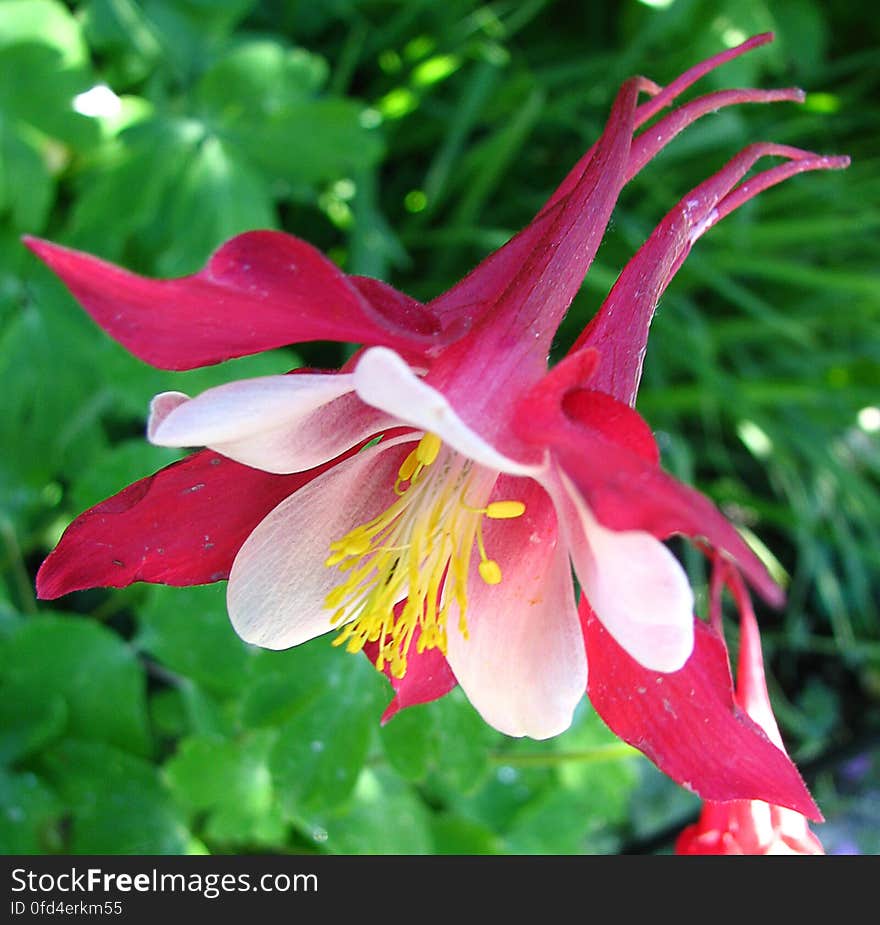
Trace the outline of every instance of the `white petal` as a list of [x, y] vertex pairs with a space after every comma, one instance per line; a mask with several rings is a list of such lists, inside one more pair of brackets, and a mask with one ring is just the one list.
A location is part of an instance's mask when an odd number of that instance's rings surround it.
[[148, 430], [148, 439], [156, 445], [177, 447], [205, 446], [241, 463], [273, 473], [287, 473], [306, 470], [333, 458], [390, 423], [385, 415], [363, 405], [352, 392], [354, 378], [349, 374], [296, 374], [287, 376], [271, 376], [233, 382], [211, 389], [192, 399], [178, 392], [159, 394], [152, 402]]
[[420, 429], [434, 433], [444, 442], [465, 456], [495, 471], [518, 475], [537, 475], [544, 467], [520, 463], [500, 453], [467, 425], [460, 417], [441, 393], [421, 380], [398, 354], [385, 347], [374, 347], [365, 351], [358, 363], [353, 374], [355, 390], [364, 402]]
[[645, 531], [613, 531], [599, 524], [576, 488], [562, 475], [568, 510], [563, 522], [569, 535], [570, 551], [578, 578], [590, 604], [598, 618], [621, 646], [644, 667], [652, 671], [673, 672], [682, 668], [693, 650], [693, 595], [687, 576], [678, 561], [662, 542]]
[[398, 438], [363, 451], [337, 465], [280, 503], [254, 530], [239, 551], [232, 566], [227, 591], [227, 608], [235, 631], [247, 642], [273, 649], [289, 648], [331, 630], [331, 611], [324, 606], [325, 596], [345, 579], [335, 567], [326, 567], [330, 543], [378, 514], [397, 499], [392, 490], [402, 454], [392, 448], [412, 442], [412, 438]]
[[486, 585], [477, 573], [478, 561], [475, 553], [468, 589], [467, 639], [458, 631], [457, 618], [450, 615], [447, 658], [456, 677], [472, 704], [489, 724], [507, 735], [543, 739], [559, 734], [570, 726], [574, 710], [586, 691], [587, 665], [567, 551], [556, 534], [556, 528], [532, 531], [505, 539], [517, 541], [517, 547], [508, 544], [508, 552], [502, 551], [504, 530], [515, 526], [511, 521], [486, 524], [486, 549], [500, 564], [503, 578], [498, 585]]
[[[191, 401], [190, 397], [184, 393], [173, 391], [157, 394], [151, 401], [147, 429], [148, 440], [155, 443], [154, 436], [158, 425], [162, 422], [176, 409], [186, 403]], [[188, 444], [192, 446], [199, 444]]]

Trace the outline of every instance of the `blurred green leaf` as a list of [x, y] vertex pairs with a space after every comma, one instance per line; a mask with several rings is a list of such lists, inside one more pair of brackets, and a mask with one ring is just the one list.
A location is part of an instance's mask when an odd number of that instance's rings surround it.
[[190, 835], [168, 792], [162, 784], [154, 767], [145, 761], [106, 745], [73, 741], [65, 741], [45, 754], [41, 763], [47, 777], [68, 806], [72, 822], [69, 841], [65, 846], [65, 854], [178, 854], [186, 852], [190, 844]]
[[39, 230], [44, 226], [54, 195], [55, 186], [43, 160], [37, 143], [27, 140], [24, 132], [9, 123], [8, 118], [0, 111], [0, 214], [8, 212], [12, 227], [19, 229]]
[[[0, 457], [0, 497], [13, 511], [17, 506], [12, 497], [24, 487], [39, 490], [61, 470], [70, 477], [103, 446], [98, 417], [107, 406], [109, 395], [102, 387], [88, 347], [95, 337], [95, 330], [80, 311], [71, 311], [71, 302], [56, 283], [50, 285], [40, 274], [27, 281], [28, 301], [0, 331], [0, 383], [4, 396], [5, 412], [0, 421], [0, 442], [7, 449]], [[58, 364], [58, 356], [65, 356], [65, 363]]]
[[286, 178], [292, 184], [313, 184], [343, 176], [372, 165], [378, 161], [383, 148], [376, 134], [361, 127], [358, 120], [361, 108], [351, 101], [327, 98], [313, 101], [292, 101], [276, 118], [265, 123], [259, 132], [238, 136], [237, 141], [252, 160], [269, 174]]
[[158, 268], [160, 274], [170, 276], [179, 275], [199, 269], [212, 251], [223, 241], [246, 230], [274, 227], [276, 223], [267, 182], [218, 137], [205, 136], [193, 151], [185, 171], [175, 185], [175, 194], [161, 223]]
[[192, 816], [208, 814], [204, 825], [206, 838], [222, 845], [255, 846], [259, 845], [274, 846], [284, 844], [286, 827], [276, 804], [267, 761], [268, 752], [275, 737], [273, 733], [261, 732], [235, 742], [215, 736], [196, 736], [184, 740], [176, 753], [164, 768], [164, 775], [176, 797]]
[[772, 5], [775, 31], [780, 37], [779, 50], [795, 68], [798, 82], [812, 82], [825, 65], [825, 57], [830, 35], [822, 4], [813, 0], [780, 0]]
[[638, 760], [614, 736], [586, 704], [576, 713], [572, 728], [554, 739], [540, 742], [523, 739], [504, 739], [491, 755], [495, 773], [481, 780], [479, 789], [469, 793], [463, 790], [448, 792], [448, 807], [455, 815], [501, 834], [504, 852], [528, 854], [567, 853], [610, 853], [616, 849], [627, 815], [627, 810], [637, 778]]
[[432, 816], [431, 825], [434, 844], [434, 853], [441, 855], [451, 854], [459, 855], [503, 854], [503, 842], [491, 828], [480, 823], [450, 814]]
[[[26, 621], [9, 637], [0, 641], [0, 667], [7, 710], [14, 704], [20, 727], [34, 703], [49, 703], [60, 698], [66, 706], [65, 733], [70, 736], [114, 745], [138, 755], [146, 755], [150, 749], [150, 738], [146, 721], [145, 680], [143, 671], [130, 647], [110, 631], [89, 620], [45, 614]], [[37, 737], [58, 731], [59, 707], [53, 707], [31, 733]]]
[[270, 755], [270, 770], [282, 807], [291, 819], [303, 818], [306, 814], [334, 809], [348, 797], [364, 764], [387, 690], [387, 683], [363, 657], [354, 657], [331, 646], [329, 637], [322, 637], [288, 652], [263, 653], [254, 665], [254, 678], [245, 692], [242, 702], [242, 725], [246, 728], [271, 725], [278, 728], [278, 738]]
[[21, 43], [33, 43], [43, 45], [56, 51], [64, 68], [74, 68], [84, 66], [88, 61], [88, 50], [81, 33], [80, 25], [65, 5], [57, 0], [5, 0], [0, 7], [0, 48]]
[[383, 150], [377, 134], [363, 127], [359, 118], [364, 107], [351, 100], [315, 95], [326, 76], [326, 65], [322, 60], [299, 49], [286, 49], [279, 45], [264, 41], [245, 44], [217, 62], [203, 77], [195, 92], [208, 120], [226, 140], [246, 157], [246, 162], [257, 165], [269, 176], [286, 179], [295, 189], [346, 175], [373, 165]]
[[95, 47], [109, 56], [114, 77], [126, 82], [142, 79], [153, 70], [170, 82], [190, 80], [207, 66], [215, 51], [228, 37], [235, 24], [254, 6], [256, 0], [216, 0], [212, 2], [188, 0], [90, 0], [83, 5], [86, 34]]
[[[620, 834], [628, 817], [630, 799], [638, 779], [637, 768], [641, 755], [602, 761], [577, 760], [576, 755], [588, 749], [619, 744], [594, 711], [588, 709], [583, 711], [575, 724], [555, 742], [557, 785], [545, 790], [539, 797], [517, 811], [506, 833], [506, 844], [510, 852], [525, 854], [571, 853], [612, 853], [618, 849]], [[566, 753], [573, 755], [571, 760], [565, 760]]]
[[58, 836], [56, 830], [62, 815], [62, 804], [51, 790], [33, 773], [11, 774], [0, 768], [0, 855], [20, 855], [49, 853], [58, 847]]
[[235, 633], [226, 614], [225, 597], [226, 584], [222, 583], [209, 586], [174, 589], [157, 588], [153, 590], [139, 613], [140, 631], [136, 639], [137, 646], [156, 658], [171, 671], [195, 682], [216, 696], [234, 696], [241, 690], [248, 672], [251, 653]]
[[76, 22], [60, 3], [37, 0], [11, 0], [0, 6], [0, 216], [6, 213], [14, 228], [34, 232], [43, 230], [55, 195], [56, 178], [71, 157], [67, 145], [84, 150], [95, 144], [99, 137], [97, 124], [74, 110], [74, 97], [89, 87], [90, 78], [86, 70], [87, 58]]
[[380, 739], [387, 759], [396, 772], [406, 779], [416, 781], [423, 780], [437, 757], [435, 726], [434, 717], [429, 710], [423, 707], [415, 707], [403, 710], [380, 728]]
[[7, 684], [0, 684], [0, 764], [11, 764], [16, 762], [62, 735], [67, 724], [68, 710], [65, 698], [59, 694], [49, 695], [24, 704], [19, 700], [13, 683], [12, 691], [7, 690]]
[[502, 736], [484, 721], [466, 699], [460, 689], [456, 689], [444, 698], [427, 706], [435, 715], [435, 760], [431, 775], [432, 784], [463, 793], [473, 792], [491, 771], [490, 750], [492, 746], [503, 740]]
[[637, 838], [648, 839], [660, 832], [679, 829], [689, 822], [695, 820], [701, 808], [701, 801], [697, 795], [679, 786], [646, 760], [635, 763], [638, 774], [638, 786], [633, 788], [630, 798], [626, 829]]
[[162, 45], [156, 30], [146, 17], [142, 5], [134, 0], [90, 0], [80, 5], [84, 32], [91, 48], [105, 57], [111, 85], [125, 87], [136, 81], [144, 78], [157, 64], [162, 54]]
[[196, 120], [159, 115], [126, 129], [112, 163], [102, 166], [98, 174], [84, 174], [82, 192], [74, 212], [71, 234], [74, 244], [116, 258], [131, 235], [139, 240], [142, 259], [159, 275], [174, 276], [199, 269], [213, 250], [226, 239], [245, 230], [275, 226], [275, 220], [268, 185], [240, 155], [226, 145], [209, 127]]
[[428, 811], [416, 795], [401, 781], [387, 772], [365, 769], [360, 775], [350, 801], [344, 812], [323, 822], [312, 821], [311, 834], [317, 845], [330, 853], [365, 855], [415, 855], [432, 853], [433, 844], [430, 832]]
[[431, 786], [466, 793], [475, 790], [491, 770], [489, 751], [494, 743], [501, 741], [502, 737], [488, 726], [467, 701], [461, 691], [457, 689], [437, 702], [406, 709], [393, 717], [381, 730], [381, 741], [389, 762], [403, 776], [413, 780], [429, 778]]
[[279, 42], [263, 39], [244, 42], [221, 57], [207, 69], [194, 89], [194, 99], [205, 111], [224, 123], [245, 119], [255, 120], [277, 114], [294, 100], [310, 98], [324, 86], [328, 72], [327, 62], [322, 58], [301, 48], [287, 48]]
[[9, 127], [21, 132], [24, 140], [31, 142], [39, 153], [45, 169], [52, 174], [57, 174], [65, 166], [68, 154], [59, 142], [85, 151], [99, 141], [99, 129], [93, 119], [78, 112], [75, 106], [76, 95], [91, 88], [91, 74], [85, 70], [65, 70], [56, 50], [36, 42], [0, 48], [0, 74], [4, 78], [0, 90], [0, 109]]

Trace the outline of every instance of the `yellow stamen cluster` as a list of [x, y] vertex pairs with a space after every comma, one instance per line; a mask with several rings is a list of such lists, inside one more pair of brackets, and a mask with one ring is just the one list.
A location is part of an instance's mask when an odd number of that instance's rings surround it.
[[326, 596], [325, 605], [332, 610], [331, 624], [345, 623], [333, 644], [358, 653], [368, 642], [380, 644], [376, 667], [383, 671], [387, 662], [395, 678], [405, 676], [408, 652], [418, 626], [417, 652], [437, 647], [446, 654], [448, 614], [453, 603], [457, 604], [459, 629], [466, 638], [467, 581], [474, 542], [480, 555], [479, 573], [483, 581], [492, 586], [502, 581], [501, 568], [486, 553], [482, 532], [482, 518], [512, 519], [523, 515], [526, 506], [521, 501], [495, 501], [484, 507], [472, 507], [465, 501], [469, 491], [489, 493], [495, 477], [477, 473], [473, 463], [450, 451], [441, 455], [442, 443], [436, 435], [427, 432], [399, 466], [393, 489], [398, 498], [384, 512], [331, 543], [326, 565], [343, 571], [347, 579]]

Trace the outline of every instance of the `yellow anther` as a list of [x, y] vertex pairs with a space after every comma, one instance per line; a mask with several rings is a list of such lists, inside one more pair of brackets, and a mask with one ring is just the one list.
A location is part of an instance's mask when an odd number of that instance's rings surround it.
[[411, 479], [420, 461], [417, 450], [414, 450], [409, 453], [400, 466], [398, 472], [398, 477], [399, 481], [407, 481]]
[[520, 517], [525, 511], [525, 504], [519, 501], [497, 501], [489, 504], [485, 510], [485, 515], [491, 519], [512, 519]]
[[425, 433], [421, 439], [415, 451], [419, 463], [424, 466], [429, 466], [436, 460], [442, 445], [440, 438], [431, 433]]
[[487, 559], [480, 562], [478, 569], [481, 577], [486, 584], [491, 585], [495, 585], [500, 583], [502, 579], [502, 575], [501, 570], [497, 562], [493, 560]]
[[353, 534], [348, 537], [344, 547], [344, 552], [346, 556], [360, 556], [370, 548], [370, 537], [364, 533], [359, 534]]
[[404, 677], [406, 672], [407, 662], [405, 657], [402, 657], [395, 653], [391, 660], [391, 671], [394, 677], [400, 679]]
[[[467, 589], [473, 554], [479, 554], [479, 576], [488, 586], [502, 582], [501, 566], [486, 554], [482, 519], [513, 519], [525, 513], [524, 503], [507, 499], [479, 506], [491, 494], [493, 482], [472, 463], [453, 453], [444, 454], [442, 466], [430, 468], [439, 458], [443, 443], [436, 434], [425, 433], [399, 465], [393, 489], [397, 497], [386, 510], [331, 542], [326, 565], [338, 569], [341, 583], [325, 596], [325, 605], [338, 632], [333, 644], [355, 653], [368, 644], [376, 645], [375, 667], [401, 679], [407, 671], [407, 654], [438, 648], [445, 655], [448, 642], [447, 626], [457, 624], [458, 631], [467, 640]], [[465, 500], [471, 491], [478, 502], [473, 507]]]

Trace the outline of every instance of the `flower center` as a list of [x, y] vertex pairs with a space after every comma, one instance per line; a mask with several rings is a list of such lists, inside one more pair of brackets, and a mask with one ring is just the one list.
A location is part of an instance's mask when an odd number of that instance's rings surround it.
[[482, 532], [482, 518], [509, 519], [523, 515], [526, 506], [520, 501], [496, 501], [484, 506], [473, 506], [468, 499], [487, 499], [498, 476], [456, 453], [444, 450], [438, 436], [427, 432], [400, 465], [393, 489], [398, 499], [379, 515], [330, 544], [331, 553], [325, 564], [347, 574], [347, 580], [327, 594], [324, 605], [334, 611], [331, 624], [345, 623], [333, 644], [346, 646], [348, 652], [359, 652], [367, 642], [378, 643], [377, 670], [383, 670], [387, 661], [394, 676], [401, 679], [407, 670], [407, 655], [418, 627], [417, 652], [437, 647], [446, 654], [448, 613], [454, 601], [458, 605], [458, 628], [466, 638], [467, 582], [474, 543], [480, 556], [478, 571], [483, 581], [492, 586], [502, 580], [501, 568], [486, 553]]

